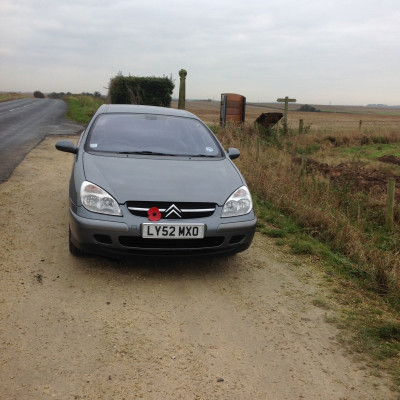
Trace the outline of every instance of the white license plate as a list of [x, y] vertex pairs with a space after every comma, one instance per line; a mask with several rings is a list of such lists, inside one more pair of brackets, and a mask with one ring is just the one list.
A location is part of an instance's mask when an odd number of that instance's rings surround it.
[[142, 223], [142, 238], [169, 239], [199, 239], [204, 238], [204, 224], [182, 224], [148, 223]]

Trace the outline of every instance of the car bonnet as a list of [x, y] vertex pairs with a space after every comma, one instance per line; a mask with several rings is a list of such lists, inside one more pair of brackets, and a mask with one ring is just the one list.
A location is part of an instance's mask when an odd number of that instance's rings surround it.
[[83, 162], [86, 180], [96, 184], [111, 194], [121, 205], [127, 201], [149, 201], [212, 202], [223, 205], [229, 196], [238, 188], [244, 184], [241, 176], [228, 158], [207, 160], [203, 159], [197, 159], [157, 157], [122, 157], [95, 155], [88, 153], [84, 153]]

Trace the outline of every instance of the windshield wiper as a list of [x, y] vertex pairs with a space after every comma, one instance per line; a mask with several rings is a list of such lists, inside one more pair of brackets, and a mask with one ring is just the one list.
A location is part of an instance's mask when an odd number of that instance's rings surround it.
[[198, 157], [211, 158], [218, 157], [215, 155], [211, 155], [199, 154], [195, 154], [193, 155], [188, 155], [188, 157]]
[[125, 151], [121, 152], [117, 152], [117, 154], [127, 154], [146, 155], [153, 155], [170, 156], [177, 156], [176, 154], [172, 154], [159, 152], [147, 151]]

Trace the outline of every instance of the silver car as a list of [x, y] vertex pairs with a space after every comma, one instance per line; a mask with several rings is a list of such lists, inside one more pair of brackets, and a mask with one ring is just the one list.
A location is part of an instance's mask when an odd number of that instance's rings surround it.
[[240, 156], [239, 150], [231, 148], [225, 151], [215, 136], [201, 120], [187, 111], [158, 107], [130, 105], [102, 105], [98, 110], [79, 139], [77, 146], [64, 139], [55, 144], [58, 150], [75, 154], [75, 158], [69, 188], [69, 249], [75, 256], [90, 253], [115, 258], [123, 258], [138, 255], [207, 255], [232, 254], [245, 250], [250, 246], [255, 230], [256, 224], [251, 195], [240, 172], [231, 160]]

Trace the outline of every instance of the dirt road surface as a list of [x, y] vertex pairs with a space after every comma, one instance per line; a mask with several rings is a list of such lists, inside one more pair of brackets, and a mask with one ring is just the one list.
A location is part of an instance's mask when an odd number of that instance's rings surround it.
[[315, 300], [327, 297], [323, 273], [305, 262], [296, 262], [265, 238], [258, 234], [250, 250], [234, 257], [213, 260], [117, 262], [95, 257], [77, 258], [69, 254], [67, 242], [68, 228], [67, 188], [73, 157], [53, 149], [57, 138], [49, 137], [28, 154], [9, 179], [0, 186], [0, 400], [45, 399], [240, 399], [394, 399], [398, 396], [390, 390], [390, 380], [384, 376], [378, 377], [362, 364], [354, 362], [338, 342], [336, 329], [324, 321], [335, 311], [315, 307]]

